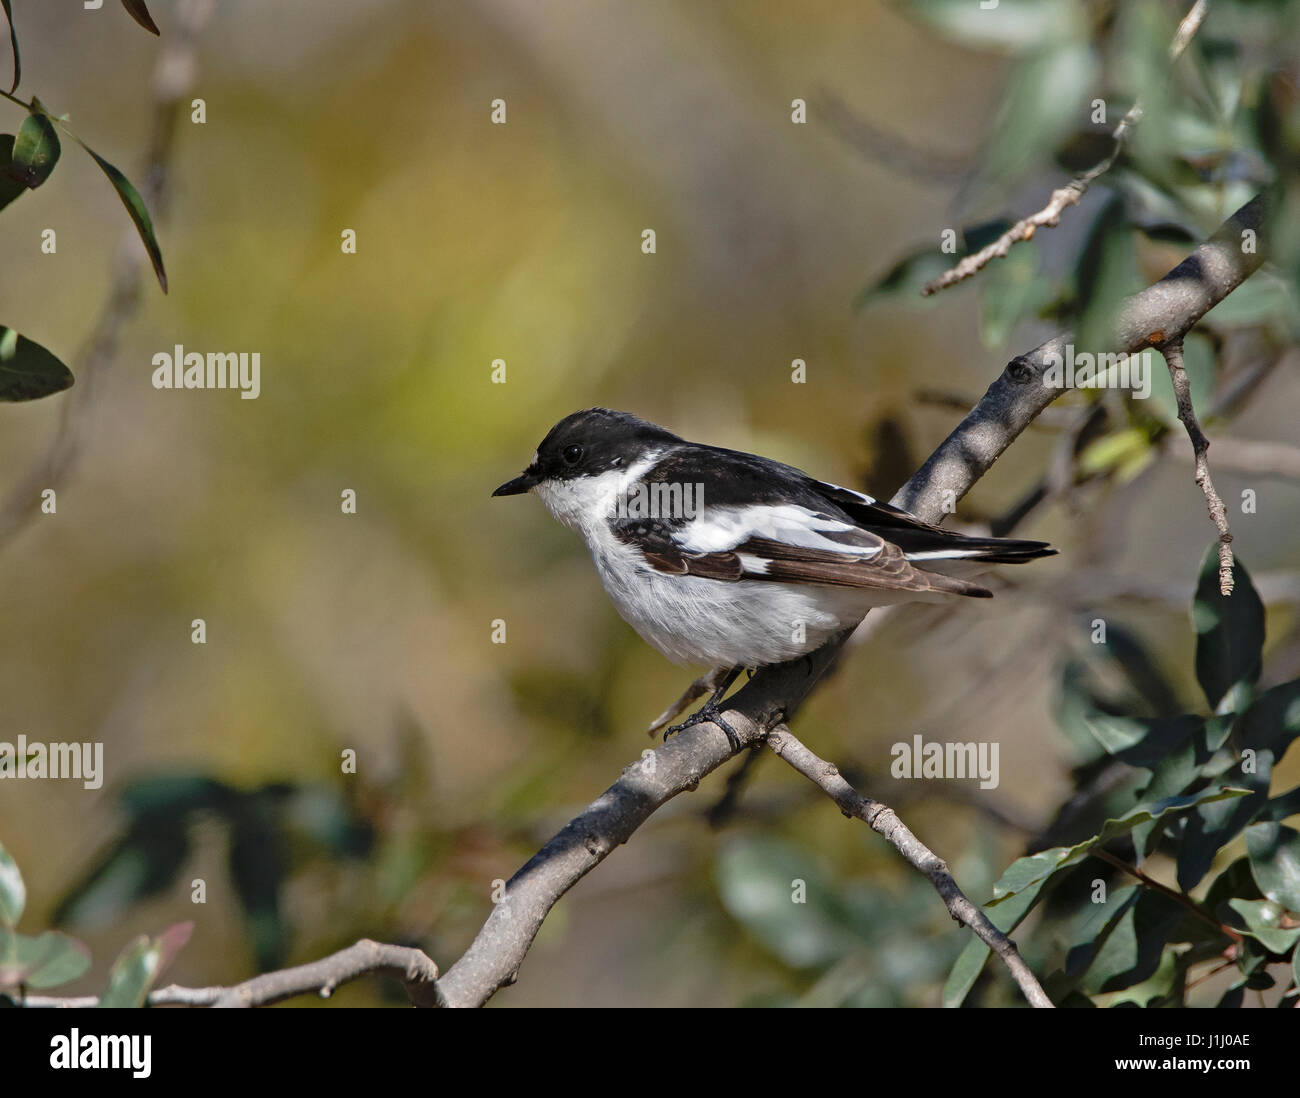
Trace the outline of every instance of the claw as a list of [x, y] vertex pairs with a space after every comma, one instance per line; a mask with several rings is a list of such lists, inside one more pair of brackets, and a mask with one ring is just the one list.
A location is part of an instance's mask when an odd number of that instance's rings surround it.
[[733, 751], [739, 750], [742, 746], [741, 738], [725, 720], [716, 702], [711, 699], [684, 721], [676, 725], [669, 726], [664, 733], [664, 741], [670, 735], [701, 723], [713, 723], [723, 730]]
[[693, 681], [678, 699], [667, 708], [649, 727], [648, 735], [652, 738], [683, 712], [697, 699], [706, 693], [711, 693], [717, 690], [720, 681], [729, 669], [724, 667], [717, 667]]

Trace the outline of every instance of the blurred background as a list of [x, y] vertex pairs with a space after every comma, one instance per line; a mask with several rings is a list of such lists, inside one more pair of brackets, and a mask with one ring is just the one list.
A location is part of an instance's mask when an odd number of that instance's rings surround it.
[[[171, 292], [144, 281], [115, 351], [84, 377], [77, 366], [109, 303], [127, 217], [91, 161], [66, 146], [61, 172], [0, 219], [0, 318], [61, 356], [79, 376], [73, 391], [0, 411], [0, 490], [7, 493], [57, 438], [65, 402], [78, 400], [77, 455], [57, 484], [58, 512], [14, 523], [0, 542], [0, 740], [102, 741], [107, 781], [0, 783], [0, 836], [29, 885], [28, 927], [62, 926], [91, 946], [93, 969], [71, 991], [94, 992], [130, 937], [193, 918], [196, 931], [163, 982], [216, 985], [369, 938], [418, 944], [447, 968], [490, 912], [489, 892], [649, 745], [643, 728], [693, 677], [647, 648], [609, 606], [581, 543], [531, 499], [489, 499], [565, 413], [594, 404], [630, 410], [696, 440], [755, 451], [889, 498], [1015, 354], [1165, 271], [1272, 177], [1254, 92], [1277, 76], [1295, 97], [1294, 4], [1217, 4], [1167, 95], [1178, 108], [1061, 223], [969, 283], [922, 303], [915, 291], [945, 228], [970, 243], [996, 219], [1032, 213], [1063, 180], [1107, 153], [1106, 138], [1165, 50], [1184, 4], [1010, 3], [982, 22], [957, 2], [467, 3], [224, 0], [198, 32], [191, 96], [205, 99], [205, 123], [180, 113], [159, 231]], [[957, 522], [1051, 541], [1062, 554], [1000, 578], [995, 601], [875, 613], [795, 725], [800, 738], [902, 814], [978, 901], [1006, 863], [1048, 832], [1091, 750], [1068, 730], [1068, 668], [1117, 677], [1088, 638], [1097, 618], [1141, 652], [1175, 711], [1198, 707], [1187, 608], [1212, 531], [1158, 357], [1151, 401], [1071, 393], [1000, 461], [960, 506]], [[727, 1005], [794, 1002], [930, 1005], [964, 941], [928, 884], [775, 759], [763, 757], [723, 809], [726, 772], [668, 805], [553, 910], [519, 977], [495, 1005]], [[171, 5], [153, 4], [162, 39], [145, 34], [116, 6], [15, 2], [25, 87], [130, 176], [146, 157], [156, 65], [175, 26]], [[1232, 439], [1296, 442], [1295, 300], [1287, 279], [1261, 274], [1265, 288], [1205, 325], [1188, 367]], [[1243, 559], [1269, 608], [1266, 678], [1300, 670], [1300, 491], [1293, 474], [1215, 467]], [[261, 352], [261, 396], [154, 390], [152, 355], [174, 348]], [[890, 747], [914, 737], [1000, 743], [1001, 786], [892, 779]], [[356, 1006], [401, 1000], [365, 979], [336, 996]], [[1159, 154], [1187, 171], [1154, 183], [1141, 158]], [[810, 904], [791, 911], [790, 879], [809, 881]], [[57, 254], [39, 253], [45, 227], [58, 230]], [[1109, 102], [1105, 126], [1080, 104]]]

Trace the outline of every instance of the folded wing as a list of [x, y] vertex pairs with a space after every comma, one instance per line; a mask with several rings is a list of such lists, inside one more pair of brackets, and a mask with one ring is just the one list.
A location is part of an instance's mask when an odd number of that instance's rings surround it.
[[902, 510], [857, 492], [813, 479], [795, 468], [757, 460], [751, 455], [715, 448], [696, 448], [690, 455], [660, 463], [650, 478], [701, 484], [704, 505], [696, 515], [664, 519], [627, 520], [614, 528], [617, 538], [638, 548], [649, 566], [659, 571], [729, 582], [779, 582], [874, 590], [990, 597], [991, 591], [966, 580], [926, 570], [919, 564], [971, 560], [994, 564], [1019, 563], [1055, 553], [1045, 542], [971, 537], [930, 525]]

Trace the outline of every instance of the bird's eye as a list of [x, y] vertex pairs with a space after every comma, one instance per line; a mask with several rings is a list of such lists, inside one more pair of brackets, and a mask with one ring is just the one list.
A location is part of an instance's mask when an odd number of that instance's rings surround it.
[[584, 454], [583, 448], [578, 445], [570, 445], [563, 450], [562, 455], [564, 461], [570, 465], [576, 465], [582, 458]]

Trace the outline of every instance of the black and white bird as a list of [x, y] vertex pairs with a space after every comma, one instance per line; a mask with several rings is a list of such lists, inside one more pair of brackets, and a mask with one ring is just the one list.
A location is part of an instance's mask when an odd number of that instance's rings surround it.
[[710, 689], [714, 696], [687, 724], [718, 719], [717, 704], [740, 671], [801, 657], [860, 621], [870, 608], [910, 600], [936, 601], [952, 596], [991, 597], [991, 591], [953, 573], [977, 565], [1022, 563], [1055, 553], [1044, 542], [967, 536], [940, 528], [862, 493], [814, 479], [797, 468], [749, 453], [691, 442], [629, 413], [594, 408], [570, 414], [548, 431], [524, 473], [494, 490], [494, 497], [534, 492], [557, 520], [579, 532], [588, 546], [604, 588], [621, 616], [655, 649], [674, 662], [712, 668], [651, 726], [652, 734]]

